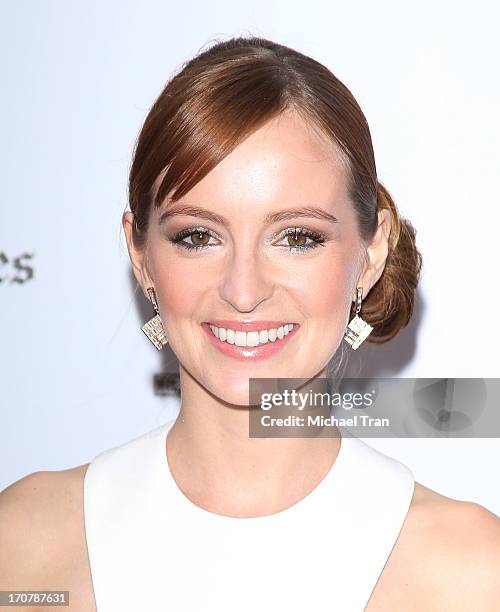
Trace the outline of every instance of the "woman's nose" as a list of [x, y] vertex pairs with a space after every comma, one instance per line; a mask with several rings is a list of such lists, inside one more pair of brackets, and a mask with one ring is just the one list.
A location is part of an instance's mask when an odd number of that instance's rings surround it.
[[220, 297], [240, 312], [251, 312], [260, 304], [271, 297], [274, 291], [274, 284], [271, 279], [270, 263], [261, 253], [240, 251], [232, 255], [231, 259], [227, 263], [223, 273], [219, 290]]

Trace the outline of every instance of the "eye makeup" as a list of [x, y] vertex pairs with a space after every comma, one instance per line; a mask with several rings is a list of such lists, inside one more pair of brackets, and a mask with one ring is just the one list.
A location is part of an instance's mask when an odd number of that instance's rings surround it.
[[[283, 232], [279, 233], [274, 237], [287, 238], [289, 244], [284, 246], [291, 251], [305, 251], [313, 249], [319, 246], [325, 246], [326, 238], [323, 234], [303, 227], [292, 227], [287, 229]], [[309, 243], [301, 244], [290, 244], [294, 241], [296, 242], [301, 238], [311, 241]]]
[[[301, 252], [310, 251], [320, 246], [324, 246], [327, 239], [324, 235], [319, 232], [303, 227], [288, 227], [284, 231], [273, 234], [272, 241], [285, 239], [288, 244], [280, 245], [274, 245], [280, 248], [284, 248], [294, 252]], [[210, 244], [210, 239], [219, 240], [215, 233], [203, 226], [198, 226], [183, 229], [167, 239], [177, 247], [190, 251], [198, 251], [208, 249], [219, 244]]]

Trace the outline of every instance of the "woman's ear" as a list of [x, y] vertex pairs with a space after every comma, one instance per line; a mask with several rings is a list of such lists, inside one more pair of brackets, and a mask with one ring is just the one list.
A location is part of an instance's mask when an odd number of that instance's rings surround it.
[[378, 211], [378, 226], [374, 235], [370, 243], [366, 248], [366, 260], [360, 277], [356, 286], [363, 286], [363, 300], [367, 296], [369, 292], [379, 279], [383, 272], [389, 251], [389, 239], [391, 231], [391, 215], [389, 209], [383, 209]]
[[147, 263], [147, 253], [146, 248], [137, 248], [134, 244], [132, 239], [134, 216], [132, 212], [127, 211], [122, 214], [122, 224], [126, 239], [128, 251], [134, 275], [138, 283], [141, 287], [145, 296], [149, 299], [147, 293], [147, 287], [154, 286], [154, 284], [148, 270]]

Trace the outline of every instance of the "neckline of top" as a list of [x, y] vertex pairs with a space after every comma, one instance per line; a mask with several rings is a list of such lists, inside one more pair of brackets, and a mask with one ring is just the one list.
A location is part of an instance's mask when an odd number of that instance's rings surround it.
[[167, 434], [175, 422], [175, 418], [159, 428], [160, 429], [158, 439], [161, 470], [160, 471], [161, 478], [167, 481], [167, 487], [175, 493], [176, 498], [182, 506], [182, 511], [192, 513], [203, 519], [209, 519], [216, 521], [243, 524], [272, 522], [281, 520], [285, 517], [295, 517], [315, 504], [320, 504], [328, 488], [338, 481], [341, 473], [345, 471], [349, 454], [348, 449], [349, 441], [356, 438], [351, 438], [339, 428], [341, 433], [339, 450], [334, 461], [323, 478], [309, 493], [300, 500], [280, 511], [264, 515], [245, 517], [238, 517], [216, 513], [200, 506], [187, 497], [181, 489], [173, 476], [168, 462], [167, 449]]

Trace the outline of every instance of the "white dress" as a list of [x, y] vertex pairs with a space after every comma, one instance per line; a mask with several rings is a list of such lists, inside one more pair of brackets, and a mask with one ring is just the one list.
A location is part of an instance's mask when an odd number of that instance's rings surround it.
[[87, 547], [98, 612], [296, 612], [363, 612], [395, 543], [409, 509], [415, 483], [413, 474], [407, 466], [342, 430], [341, 446], [335, 462], [323, 480], [301, 501], [276, 514], [249, 518], [227, 517], [201, 508], [183, 494], [171, 474], [166, 457], [166, 434], [176, 419], [98, 455], [88, 465], [84, 483], [84, 512]]

